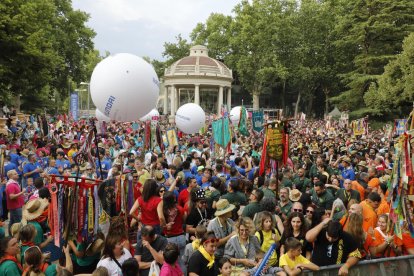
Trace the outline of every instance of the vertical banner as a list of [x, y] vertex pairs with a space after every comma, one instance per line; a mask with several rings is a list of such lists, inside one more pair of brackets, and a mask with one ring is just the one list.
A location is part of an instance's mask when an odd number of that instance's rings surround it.
[[399, 136], [400, 135], [404, 134], [407, 130], [407, 119], [396, 119], [395, 122], [395, 134]]
[[273, 126], [269, 126], [267, 130], [267, 152], [269, 157], [277, 161], [282, 161], [283, 159], [283, 146], [284, 148], [283, 139], [283, 126], [281, 125], [275, 125]]
[[261, 132], [263, 130], [264, 116], [263, 111], [261, 110], [259, 111], [253, 111], [252, 116], [252, 118], [253, 130], [257, 132]]
[[73, 92], [72, 92], [70, 96], [70, 109], [73, 120], [76, 121], [78, 120], [78, 104], [79, 98], [77, 93]]

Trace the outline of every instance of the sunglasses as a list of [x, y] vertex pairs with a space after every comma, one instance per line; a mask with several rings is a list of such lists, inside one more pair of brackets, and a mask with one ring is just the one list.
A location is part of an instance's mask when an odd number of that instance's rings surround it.
[[294, 212], [303, 212], [303, 210], [301, 209], [293, 209]]
[[159, 193], [164, 193], [166, 191], [164, 190], [160, 190]]
[[204, 201], [200, 201], [200, 204], [206, 204], [208, 202]]
[[307, 213], [313, 214], [315, 212], [311, 210], [306, 210], [306, 214]]

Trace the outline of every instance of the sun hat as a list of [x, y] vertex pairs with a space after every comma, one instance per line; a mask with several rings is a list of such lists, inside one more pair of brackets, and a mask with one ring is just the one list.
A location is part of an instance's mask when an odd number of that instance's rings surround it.
[[216, 206], [216, 211], [214, 215], [216, 216], [220, 216], [227, 213], [233, 211], [231, 210], [235, 209], [235, 205], [229, 203], [227, 199], [221, 199], [217, 201]]
[[28, 157], [28, 156], [30, 153], [29, 149], [25, 148], [26, 149], [23, 149], [20, 153], [21, 156]]
[[292, 189], [289, 194], [289, 197], [290, 201], [295, 202], [299, 201], [300, 197], [301, 199], [302, 193], [303, 192], [301, 192], [297, 189]]
[[159, 183], [164, 183], [166, 180], [164, 175], [162, 171], [158, 170], [156, 171], [155, 172], [155, 180]]
[[64, 142], [66, 143], [62, 143], [62, 147], [66, 149], [70, 148], [72, 144], [69, 142]]
[[31, 221], [39, 217], [49, 205], [49, 203], [47, 199], [41, 199], [37, 198], [39, 199], [34, 199], [27, 202], [22, 214], [24, 219], [27, 221]]
[[103, 240], [99, 238], [97, 239], [91, 243], [90, 243], [86, 249], [85, 254], [87, 256], [93, 256], [101, 252], [104, 247], [104, 240]]
[[361, 161], [356, 165], [359, 166], [367, 168], [367, 162], [362, 160], [363, 161]]
[[342, 158], [342, 161], [347, 162], [345, 163], [351, 164], [351, 159], [348, 157], [346, 156]]
[[197, 171], [201, 171], [204, 170], [205, 167], [201, 165], [202, 166], [198, 166], [197, 169]]

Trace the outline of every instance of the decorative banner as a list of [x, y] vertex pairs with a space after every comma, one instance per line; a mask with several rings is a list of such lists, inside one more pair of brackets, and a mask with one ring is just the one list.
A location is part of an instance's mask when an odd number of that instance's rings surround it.
[[252, 116], [252, 118], [253, 130], [257, 132], [261, 132], [263, 130], [264, 116], [262, 109], [261, 111], [253, 111]]
[[171, 146], [177, 146], [178, 144], [178, 140], [176, 130], [172, 128], [171, 128], [166, 131], [168, 145]]
[[408, 120], [406, 119], [396, 119], [395, 122], [395, 134], [399, 136], [400, 135], [404, 134], [407, 130], [407, 126]]
[[351, 122], [351, 127], [353, 131], [353, 135], [355, 136], [364, 135], [366, 131], [366, 122], [365, 118], [363, 118], [361, 119], [355, 120]]
[[212, 122], [213, 135], [215, 143], [225, 148], [227, 147], [231, 140], [231, 136], [229, 123], [229, 119], [227, 117], [223, 117], [225, 118], [222, 118]]
[[269, 125], [268, 129], [267, 130], [267, 152], [269, 157], [277, 161], [282, 161], [283, 157], [283, 126], [281, 124], [273, 126]]
[[244, 135], [245, 136], [249, 136], [249, 132], [247, 128], [247, 114], [246, 109], [243, 105], [240, 109], [240, 118], [239, 122], [238, 127], [240, 134]]
[[77, 121], [78, 119], [78, 104], [79, 98], [77, 93], [76, 92], [72, 92], [70, 96], [70, 111], [74, 121]]

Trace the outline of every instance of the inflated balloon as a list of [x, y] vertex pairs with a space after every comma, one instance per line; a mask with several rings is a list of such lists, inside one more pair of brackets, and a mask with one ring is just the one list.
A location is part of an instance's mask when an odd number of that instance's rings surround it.
[[110, 122], [110, 118], [106, 116], [100, 111], [97, 108], [95, 111], [95, 115], [98, 121], [101, 121]]
[[[233, 125], [238, 125], [240, 120], [241, 106], [237, 106], [233, 108], [232, 108], [230, 112], [230, 119]], [[246, 118], [248, 118], [248, 113], [246, 109]]]
[[187, 103], [180, 107], [177, 111], [175, 117], [175, 122], [178, 129], [187, 134], [193, 134], [199, 131], [205, 124], [205, 113], [202, 108], [198, 105], [193, 103]]
[[141, 121], [153, 120], [153, 119], [157, 117], [159, 118], [160, 115], [157, 109], [152, 109], [149, 113], [139, 119]]
[[90, 82], [90, 91], [92, 99], [95, 105], [105, 116], [118, 121], [134, 121], [150, 112], [156, 105], [159, 94], [159, 81], [154, 69], [151, 65], [141, 58], [131, 54], [123, 53], [109, 56], [96, 65], [92, 74]]

